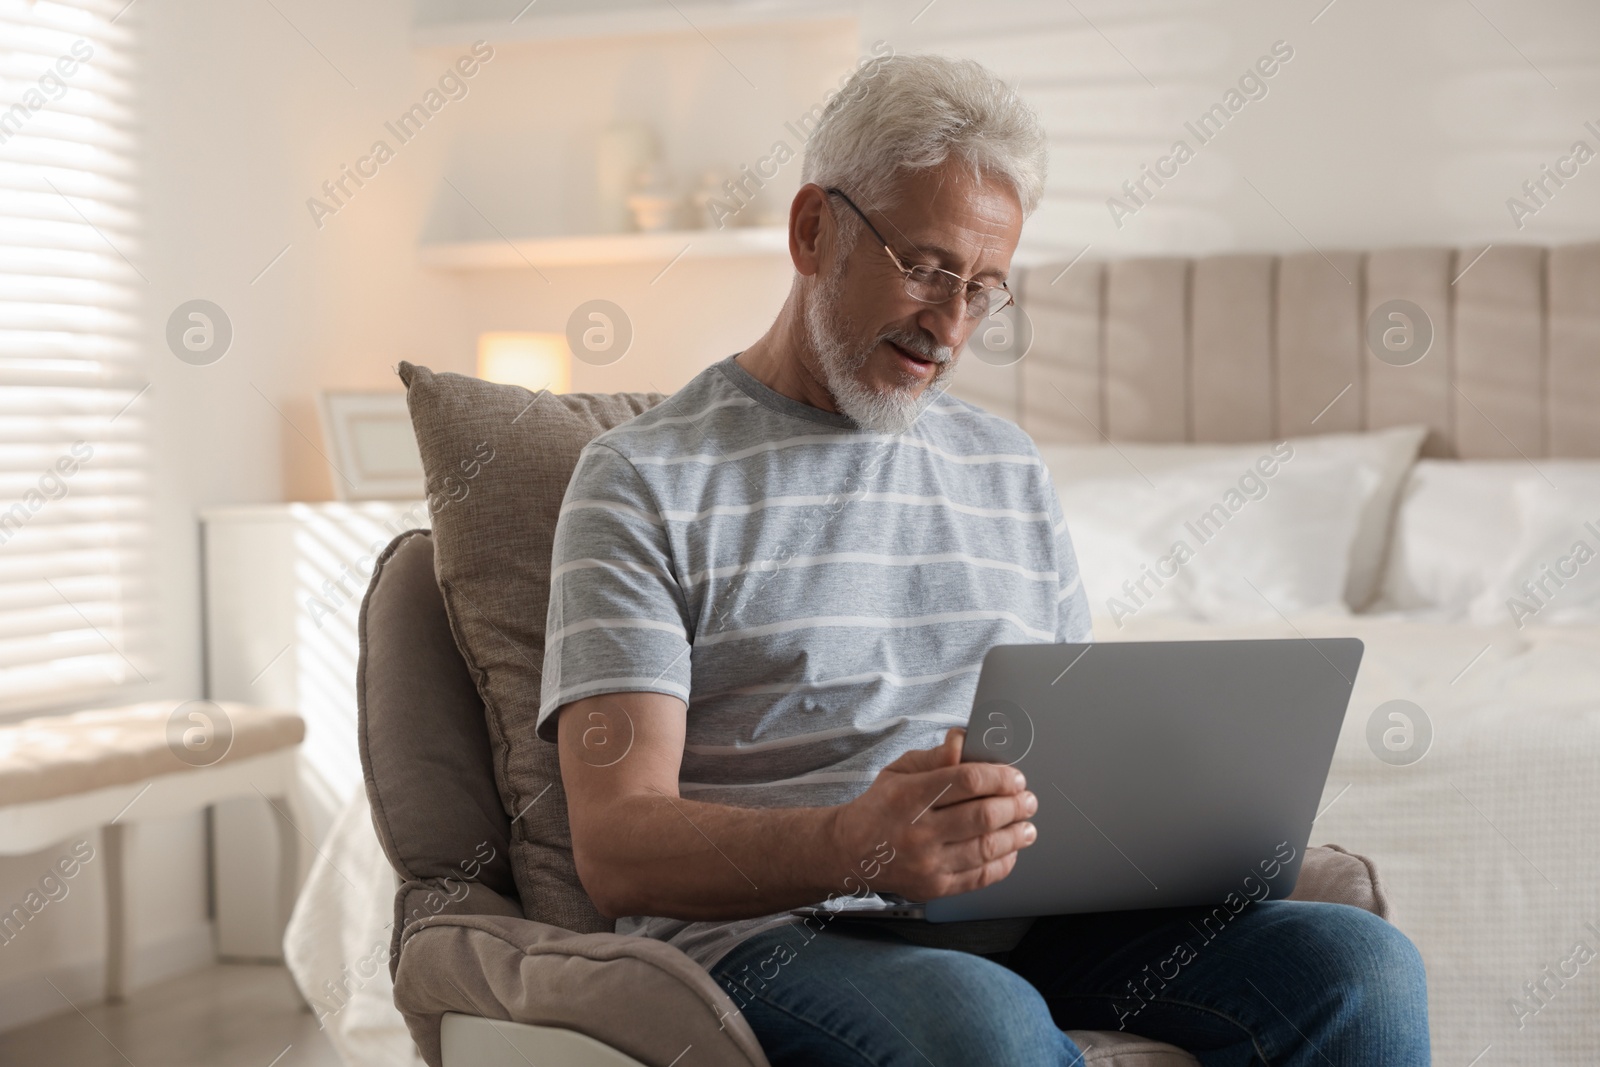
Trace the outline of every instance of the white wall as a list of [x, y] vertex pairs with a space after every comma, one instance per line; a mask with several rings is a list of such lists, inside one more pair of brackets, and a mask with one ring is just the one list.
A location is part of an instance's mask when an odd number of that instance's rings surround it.
[[[676, 388], [711, 360], [738, 350], [774, 311], [787, 288], [788, 271], [779, 260], [695, 262], [691, 255], [657, 280], [662, 264], [548, 271], [549, 283], [524, 270], [457, 275], [422, 268], [414, 251], [424, 231], [457, 222], [443, 178], [451, 179], [498, 225], [518, 234], [558, 217], [562, 194], [592, 155], [593, 128], [611, 114], [648, 119], [669, 135], [681, 168], [758, 159], [803, 99], [807, 107], [854, 62], [854, 38], [836, 31], [746, 42], [762, 88], [750, 101], [740, 76], [695, 35], [548, 50], [502, 47], [453, 102], [319, 230], [305, 203], [384, 133], [383, 124], [417, 100], [461, 50], [419, 53], [412, 48], [410, 14], [400, 4], [281, 2], [248, 8], [185, 0], [145, 1], [124, 17], [142, 20], [147, 241], [133, 257], [145, 275], [150, 390], [139, 400], [154, 430], [154, 582], [162, 640], [152, 686], [130, 688], [124, 699], [191, 698], [203, 692], [197, 511], [207, 505], [328, 498], [333, 494], [313, 404], [320, 389], [399, 389], [392, 368], [400, 358], [472, 374], [476, 334], [487, 329], [562, 329], [572, 307], [601, 295], [625, 306], [637, 334], [629, 357], [610, 368], [577, 367], [576, 389]], [[136, 986], [209, 958], [203, 823], [199, 816], [140, 827], [129, 839]], [[0, 955], [0, 1028], [66, 1008], [45, 977], [80, 1005], [96, 999], [104, 934], [102, 882], [92, 862], [62, 902], [48, 906]], [[219, 362], [202, 368], [181, 363], [165, 347], [162, 329], [172, 307], [199, 296], [223, 306], [234, 326], [233, 346]], [[60, 850], [0, 862], [0, 903], [22, 899]], [[331, 813], [311, 812], [313, 833]]]
[[[1217, 0], [1142, 0], [1077, 4], [1086, 19], [1050, 0], [1023, 0], [996, 8], [938, 3], [910, 24], [925, 3], [874, 2], [862, 34], [889, 39], [904, 50], [930, 50], [972, 56], [1018, 82], [1044, 115], [1054, 140], [1049, 196], [1023, 239], [1073, 255], [1090, 243], [1093, 256], [1373, 247], [1416, 244], [1559, 243], [1600, 236], [1600, 159], [1586, 167], [1519, 231], [1504, 202], [1581, 137], [1600, 151], [1600, 135], [1583, 129], [1585, 119], [1600, 127], [1600, 8], [1580, 0], [1552, 0], [1532, 5], [1506, 0], [1429, 0], [1399, 5], [1378, 0]], [[1220, 99], [1246, 69], [1281, 39], [1295, 54], [1266, 82], [1267, 96], [1245, 104], [1215, 139], [1202, 146], [1183, 127]], [[1197, 148], [1195, 156], [1119, 229], [1105, 203], [1180, 136]]]
[[[1600, 160], [1585, 167], [1519, 232], [1504, 201], [1581, 137], [1585, 118], [1600, 121], [1600, 10], [1580, 0], [1548, 0], [1533, 7], [1504, 0], [1423, 0], [1401, 7], [1373, 0], [1292, 0], [1088, 2], [1072, 6], [1038, 0], [993, 5], [867, 0], [857, 42], [823, 32], [784, 39], [714, 35], [722, 55], [696, 34], [534, 51], [505, 45], [454, 101], [319, 230], [304, 204], [439, 75], [453, 54], [413, 50], [408, 10], [394, 2], [214, 4], [193, 0], [145, 0], [124, 16], [144, 24], [145, 202], [149, 393], [156, 485], [154, 574], [163, 639], [157, 681], [126, 696], [189, 698], [202, 691], [196, 510], [205, 505], [330, 497], [313, 403], [320, 388], [391, 388], [397, 359], [470, 373], [475, 335], [485, 329], [560, 329], [576, 303], [603, 295], [626, 308], [637, 330], [633, 351], [611, 368], [576, 367], [576, 390], [671, 389], [764, 330], [788, 286], [783, 260], [681, 261], [657, 280], [661, 264], [528, 270], [443, 273], [420, 267], [414, 251], [422, 235], [478, 225], [440, 179], [449, 178], [507, 233], [566, 221], [586, 210], [584, 180], [595, 128], [608, 117], [648, 118], [666, 132], [680, 168], [752, 161], [877, 38], [902, 51], [937, 50], [976, 56], [1020, 83], [1044, 114], [1055, 139], [1049, 194], [1024, 241], [1068, 259], [1088, 243], [1096, 256], [1444, 243], [1561, 242], [1600, 236]], [[206, 928], [201, 821], [196, 818], [141, 828], [132, 841], [135, 921], [146, 976], [202, 959]], [[0, 1025], [60, 1007], [41, 975], [87, 999], [103, 932], [94, 865], [0, 957]], [[1281, 38], [1296, 54], [1208, 146], [1119, 230], [1104, 203]], [[217, 301], [234, 321], [234, 347], [218, 364], [194, 368], [171, 357], [161, 337], [167, 312], [195, 296]], [[0, 862], [0, 902], [18, 899], [56, 853]], [[522, 6], [481, 1], [477, 13]], [[798, 162], [779, 177], [795, 187]]]

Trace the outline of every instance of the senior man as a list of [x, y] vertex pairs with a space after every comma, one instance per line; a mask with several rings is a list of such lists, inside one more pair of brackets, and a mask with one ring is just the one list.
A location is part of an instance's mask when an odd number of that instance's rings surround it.
[[1040, 201], [1048, 146], [1035, 112], [978, 64], [933, 56], [897, 56], [866, 64], [830, 103], [810, 141], [788, 224], [794, 283], [771, 329], [743, 351], [711, 365], [665, 403], [596, 438], [582, 453], [562, 506], [555, 541], [539, 734], [558, 741], [577, 871], [594, 904], [625, 933], [665, 939], [699, 961], [728, 991], [774, 1064], [1080, 1064], [1083, 1056], [1063, 1030], [1123, 1028], [1191, 1050], [1204, 1065], [1391, 1066], [1429, 1063], [1425, 979], [1416, 947], [1385, 920], [1352, 906], [1282, 901], [1254, 903], [1208, 941], [1188, 908], [923, 926], [842, 919], [802, 924], [788, 909], [843, 896], [888, 892], [923, 901], [1003, 880], [1034, 836], [1035, 797], [1013, 767], [958, 761], [982, 657], [994, 644], [1093, 638], [1067, 525], [1034, 444], [1016, 425], [944, 394], [961, 348], [982, 318], [1010, 303], [1007, 275], [1023, 222]]

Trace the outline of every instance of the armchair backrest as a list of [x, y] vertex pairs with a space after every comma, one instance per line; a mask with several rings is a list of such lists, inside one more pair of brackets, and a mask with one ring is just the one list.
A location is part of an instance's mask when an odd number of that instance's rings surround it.
[[397, 536], [379, 557], [360, 613], [357, 685], [359, 751], [376, 833], [393, 867], [405, 880], [476, 882], [515, 902], [518, 898], [509, 855], [509, 822], [496, 785], [484, 706], [453, 638], [434, 571], [433, 538], [427, 530], [412, 530]]

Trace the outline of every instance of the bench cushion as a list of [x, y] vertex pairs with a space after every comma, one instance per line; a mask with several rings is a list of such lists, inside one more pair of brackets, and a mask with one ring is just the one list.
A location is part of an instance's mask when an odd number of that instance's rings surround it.
[[[168, 700], [54, 716], [43, 716], [0, 727], [0, 807], [91, 792], [102, 788], [139, 782], [153, 777], [199, 769], [200, 765], [231, 763], [296, 745], [304, 738], [305, 724], [297, 713], [226, 702], [193, 701], [173, 727], [170, 719], [185, 702]], [[191, 711], [210, 717], [216, 741], [220, 748], [229, 728], [233, 737], [214, 762], [207, 756], [180, 759], [169, 742], [170, 735], [181, 748], [184, 730], [203, 729], [201, 721], [188, 718]]]

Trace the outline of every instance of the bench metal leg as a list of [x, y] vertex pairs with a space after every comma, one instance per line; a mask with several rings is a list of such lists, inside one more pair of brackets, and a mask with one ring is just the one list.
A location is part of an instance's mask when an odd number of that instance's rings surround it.
[[105, 872], [107, 941], [106, 948], [105, 997], [110, 1004], [123, 1001], [127, 992], [128, 936], [127, 905], [125, 879], [125, 825], [113, 822], [102, 826], [102, 858]]

